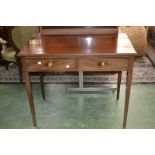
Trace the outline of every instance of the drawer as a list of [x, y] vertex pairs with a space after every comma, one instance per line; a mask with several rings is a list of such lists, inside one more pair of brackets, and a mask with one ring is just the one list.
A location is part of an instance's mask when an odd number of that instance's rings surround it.
[[79, 70], [84, 71], [120, 71], [127, 70], [128, 66], [128, 59], [126, 58], [104, 58], [100, 57], [102, 58], [83, 58], [79, 59], [79, 63], [78, 64]]
[[42, 59], [36, 58], [38, 59], [26, 59], [27, 69], [30, 71], [35, 71], [33, 72], [42, 71], [68, 71], [75, 70], [76, 68], [75, 63], [75, 59], [71, 59], [67, 58], [69, 59], [65, 58], [67, 59], [60, 58], [62, 59], [53, 58], [55, 59], [46, 58]]

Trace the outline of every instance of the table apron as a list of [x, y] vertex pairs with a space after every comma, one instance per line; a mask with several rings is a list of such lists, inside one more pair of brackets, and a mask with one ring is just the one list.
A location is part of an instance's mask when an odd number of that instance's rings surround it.
[[22, 60], [22, 64], [25, 64], [27, 72], [66, 72], [83, 71], [87, 71], [91, 72], [96, 71], [102, 72], [107, 71], [127, 71], [130, 65], [130, 61], [129, 61], [131, 57], [116, 57], [118, 58], [112, 57], [89, 57], [71, 58], [55, 58], [51, 57], [47, 58], [35, 58], [31, 57], [33, 58], [23, 58]]

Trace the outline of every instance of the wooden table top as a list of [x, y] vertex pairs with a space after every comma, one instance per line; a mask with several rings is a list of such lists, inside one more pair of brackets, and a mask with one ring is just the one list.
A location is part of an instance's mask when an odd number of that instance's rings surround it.
[[118, 39], [115, 38], [117, 37], [111, 36], [112, 37], [100, 35], [88, 36], [90, 35], [84, 36], [85, 35], [77, 36], [51, 36], [47, 35], [47, 36], [38, 35], [29, 40], [25, 46], [20, 52], [18, 56], [22, 57], [43, 56], [47, 57], [50, 56], [78, 56], [87, 55], [106, 56], [111, 55], [116, 56], [137, 55], [137, 54], [132, 45], [128, 37], [125, 33], [119, 33], [118, 35]]

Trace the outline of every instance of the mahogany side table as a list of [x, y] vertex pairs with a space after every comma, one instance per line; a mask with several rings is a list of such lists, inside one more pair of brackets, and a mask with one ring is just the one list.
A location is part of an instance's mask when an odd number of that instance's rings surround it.
[[31, 72], [59, 72], [63, 71], [72, 72], [78, 71], [86, 72], [84, 71], [91, 72], [120, 72], [125, 71], [127, 72], [126, 83], [126, 89], [125, 102], [124, 113], [123, 126], [125, 129], [126, 125], [129, 104], [130, 92], [132, 80], [133, 65], [136, 54], [137, 55], [129, 39], [125, 33], [119, 33], [117, 40], [114, 36], [91, 35], [87, 36], [83, 35], [75, 36], [65, 36], [67, 35], [59, 36], [54, 36], [38, 35], [29, 40], [29, 41], [25, 46], [20, 52], [18, 56], [21, 57], [22, 67], [24, 79], [30, 107], [32, 115], [33, 125], [36, 126], [36, 120], [35, 109], [33, 101], [32, 92], [29, 74]]

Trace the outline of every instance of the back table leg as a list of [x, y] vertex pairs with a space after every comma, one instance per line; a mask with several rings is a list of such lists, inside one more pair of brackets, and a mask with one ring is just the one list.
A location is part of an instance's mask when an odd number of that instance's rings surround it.
[[43, 80], [44, 74], [42, 73], [40, 73], [40, 83], [41, 89], [42, 97], [45, 101], [45, 93]]
[[115, 99], [119, 100], [120, 91], [121, 79], [122, 75], [122, 71], [120, 71], [119, 73], [118, 71], [118, 76], [117, 89], [117, 98]]

